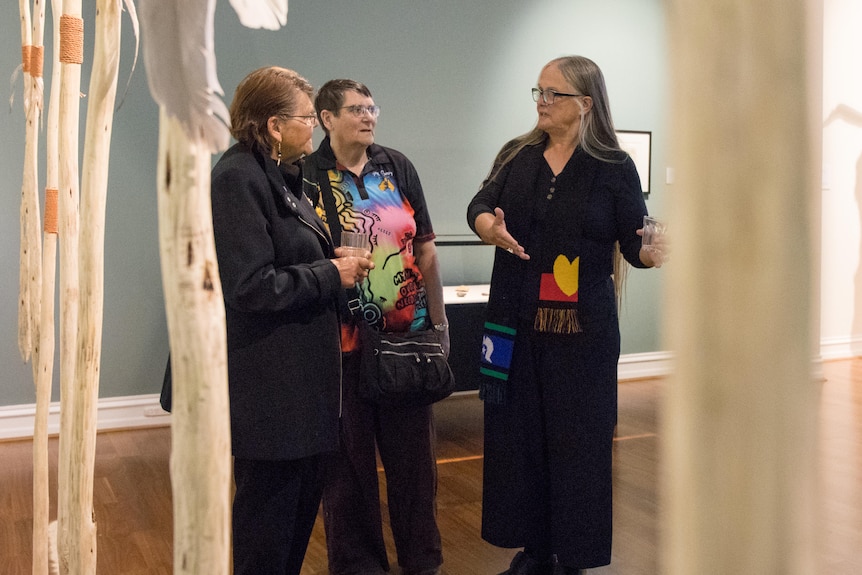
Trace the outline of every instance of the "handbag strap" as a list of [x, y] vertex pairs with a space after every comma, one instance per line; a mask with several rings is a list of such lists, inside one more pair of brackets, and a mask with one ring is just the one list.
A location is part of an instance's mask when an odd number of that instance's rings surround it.
[[[327, 169], [317, 167], [317, 174], [318, 183], [329, 229], [335, 245], [340, 246], [342, 229], [338, 215]], [[362, 310], [362, 303], [359, 290], [355, 285], [345, 290], [347, 294], [347, 306], [352, 315], [362, 320], [365, 320]], [[399, 194], [406, 200], [406, 196], [401, 188], [401, 182], [399, 181], [394, 160], [385, 148], [380, 147], [392, 169], [393, 177], [398, 185]]]
[[[327, 170], [320, 168], [318, 170], [318, 183], [329, 229], [335, 245], [341, 246], [341, 234], [342, 228], [339, 220], [335, 203], [335, 198], [331, 188], [331, 184]], [[347, 295], [347, 308], [353, 316], [365, 320], [362, 311], [362, 303], [359, 290], [355, 285], [345, 290]]]

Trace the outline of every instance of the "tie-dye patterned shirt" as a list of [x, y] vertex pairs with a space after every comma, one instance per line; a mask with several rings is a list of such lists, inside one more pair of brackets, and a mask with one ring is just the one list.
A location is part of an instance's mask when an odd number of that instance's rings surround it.
[[[360, 176], [355, 176], [344, 167], [333, 161], [330, 167], [324, 160], [329, 150], [322, 145], [316, 153], [323, 157], [316, 158], [320, 167], [329, 168], [326, 172], [335, 201], [336, 212], [343, 230], [367, 234], [370, 240], [372, 257], [375, 267], [370, 272], [368, 278], [359, 285], [364, 318], [377, 329], [389, 332], [427, 329], [429, 325], [425, 286], [414, 257], [413, 242], [434, 240], [434, 236], [420, 183], [414, 167], [401, 153], [375, 145], [369, 147], [369, 160]], [[355, 334], [348, 324], [342, 331], [343, 351], [355, 349]], [[321, 218], [327, 220], [322, 198], [317, 201], [316, 209]]]

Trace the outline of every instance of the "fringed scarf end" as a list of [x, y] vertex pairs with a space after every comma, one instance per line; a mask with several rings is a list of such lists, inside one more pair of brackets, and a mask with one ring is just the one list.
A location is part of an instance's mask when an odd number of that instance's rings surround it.
[[560, 334], [567, 334], [580, 333], [582, 330], [579, 320], [577, 310], [573, 308], [552, 308], [540, 307], [537, 311], [534, 322], [534, 330], [538, 332]]

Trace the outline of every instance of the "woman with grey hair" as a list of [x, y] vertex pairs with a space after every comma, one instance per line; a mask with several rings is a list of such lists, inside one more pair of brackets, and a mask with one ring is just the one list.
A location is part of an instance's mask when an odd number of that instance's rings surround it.
[[623, 258], [637, 268], [661, 266], [663, 253], [641, 248], [641, 224], [647, 212], [637, 171], [631, 158], [618, 147], [603, 76], [597, 65], [587, 58], [573, 56], [555, 59], [544, 66], [532, 91], [539, 119], [534, 130], [504, 145], [489, 175], [468, 207], [468, 224], [483, 241], [496, 247], [483, 341], [481, 397], [485, 402], [485, 421], [482, 538], [497, 546], [520, 549], [503, 575], [565, 575], [610, 563], [612, 520], [612, 443], [617, 414], [617, 364], [620, 348], [616, 295], [623, 278]]

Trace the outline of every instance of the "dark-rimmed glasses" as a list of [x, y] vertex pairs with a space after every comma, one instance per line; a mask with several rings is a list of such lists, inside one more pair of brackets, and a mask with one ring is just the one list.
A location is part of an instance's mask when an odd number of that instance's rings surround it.
[[282, 117], [290, 119], [295, 119], [302, 122], [308, 126], [315, 127], [318, 123], [318, 119], [316, 115], [312, 114], [313, 115], [285, 115]]
[[535, 86], [532, 90], [532, 97], [535, 102], [539, 102], [540, 96], [544, 104], [551, 105], [554, 103], [556, 97], [580, 97], [584, 95], [580, 94], [563, 93], [550, 89], [543, 90]]
[[346, 109], [349, 113], [355, 117], [360, 118], [367, 113], [373, 118], [377, 118], [380, 113], [380, 106], [374, 105], [367, 106], [359, 105], [352, 105], [350, 106], [344, 106], [339, 109]]

